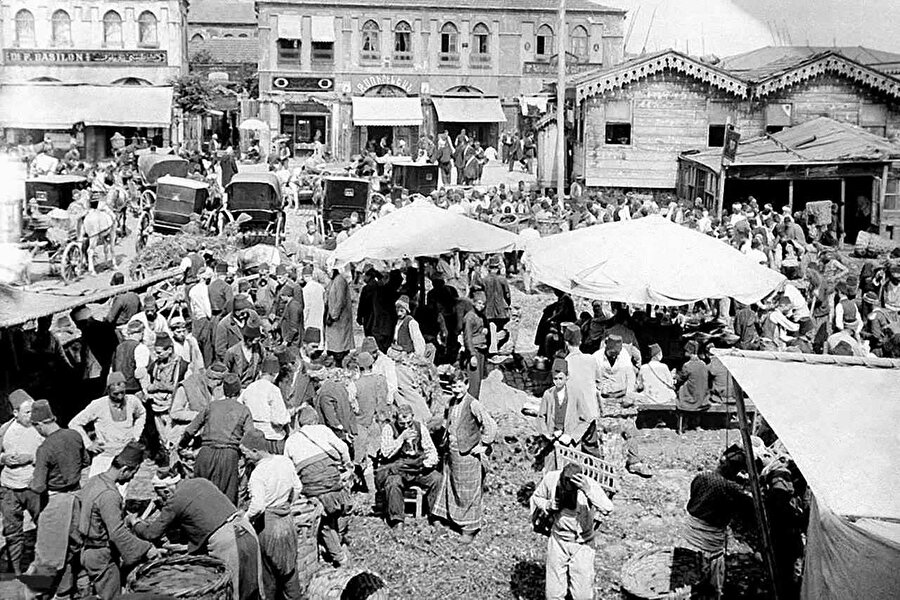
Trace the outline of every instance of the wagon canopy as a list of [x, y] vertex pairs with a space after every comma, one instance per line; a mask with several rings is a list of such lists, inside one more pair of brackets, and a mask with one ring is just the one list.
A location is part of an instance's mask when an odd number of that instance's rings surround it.
[[280, 211], [282, 204], [282, 197], [280, 181], [273, 173], [238, 172], [232, 179], [226, 189], [228, 196], [228, 209], [233, 212], [238, 211]]
[[158, 179], [164, 175], [168, 175], [176, 177], [187, 177], [190, 162], [185, 159], [177, 156], [150, 153], [138, 157], [138, 170], [144, 182], [150, 185], [155, 185]]

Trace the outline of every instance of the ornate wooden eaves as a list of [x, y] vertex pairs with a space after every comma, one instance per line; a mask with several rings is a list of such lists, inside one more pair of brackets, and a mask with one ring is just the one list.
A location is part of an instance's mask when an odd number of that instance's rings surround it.
[[594, 96], [618, 89], [661, 72], [673, 71], [704, 82], [740, 98], [746, 98], [749, 93], [749, 87], [747, 83], [730, 74], [672, 50], [650, 56], [645, 59], [607, 71], [597, 73], [588, 80], [578, 84], [576, 88], [576, 97], [578, 102]]
[[830, 52], [822, 56], [817, 56], [808, 62], [804, 63], [761, 81], [753, 86], [753, 96], [762, 97], [781, 90], [807, 81], [815, 77], [825, 74], [833, 74], [856, 82], [861, 85], [873, 89], [893, 98], [900, 99], [900, 80], [850, 60], [838, 54]]

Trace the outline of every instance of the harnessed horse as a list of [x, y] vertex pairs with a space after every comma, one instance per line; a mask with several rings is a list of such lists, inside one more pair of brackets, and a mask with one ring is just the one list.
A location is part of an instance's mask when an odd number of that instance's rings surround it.
[[115, 247], [117, 239], [117, 215], [108, 205], [105, 200], [101, 200], [96, 208], [90, 207], [90, 192], [84, 192], [70, 206], [70, 211], [77, 220], [77, 238], [82, 241], [86, 239], [88, 243], [86, 252], [89, 272], [96, 275], [94, 255], [98, 245], [102, 246], [105, 260], [110, 260], [113, 269], [117, 268], [115, 253]]

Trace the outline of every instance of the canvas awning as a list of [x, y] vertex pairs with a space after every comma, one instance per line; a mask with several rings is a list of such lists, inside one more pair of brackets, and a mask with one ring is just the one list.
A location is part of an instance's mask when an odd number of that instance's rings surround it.
[[278, 38], [283, 39], [299, 40], [302, 39], [302, 17], [294, 15], [282, 15], [278, 15], [277, 26], [277, 30]]
[[838, 515], [900, 520], [900, 446], [897, 435], [897, 425], [900, 421], [900, 405], [897, 401], [897, 391], [900, 387], [900, 361], [796, 354], [780, 355], [765, 352], [721, 351], [716, 354], [783, 443], [809, 484], [819, 502]]
[[456, 97], [452, 98], [445, 98], [433, 97], [433, 102], [440, 122], [479, 123], [501, 123], [507, 120], [502, 110], [499, 98], [481, 98], [477, 97], [469, 98]]
[[514, 249], [517, 241], [516, 235], [504, 229], [439, 208], [427, 200], [420, 199], [366, 225], [336, 247], [333, 257], [340, 264], [365, 260], [392, 260], [425, 256], [437, 256], [448, 252], [461, 251], [480, 253], [496, 253]]
[[746, 304], [756, 303], [774, 291], [786, 280], [783, 275], [759, 264], [726, 243], [667, 220], [657, 215], [592, 226], [545, 237], [530, 243], [525, 258], [535, 279], [553, 287], [582, 297], [600, 300], [667, 306], [678, 306], [705, 299], [730, 297]]
[[313, 42], [329, 42], [333, 43], [335, 40], [335, 22], [333, 17], [319, 16], [312, 16], [311, 38]]
[[403, 97], [352, 97], [353, 122], [354, 126], [418, 126], [422, 124], [423, 118], [420, 99]]
[[167, 127], [171, 124], [173, 94], [172, 87], [95, 85], [79, 84], [41, 83], [37, 84], [10, 84], [0, 86], [0, 127], [43, 129], [70, 129], [75, 123], [83, 123], [87, 126]]

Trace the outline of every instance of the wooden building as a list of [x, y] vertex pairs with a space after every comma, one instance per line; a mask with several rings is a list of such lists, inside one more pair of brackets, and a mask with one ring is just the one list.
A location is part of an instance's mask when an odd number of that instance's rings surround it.
[[[900, 237], [900, 145], [857, 126], [824, 117], [819, 117], [773, 134], [766, 134], [740, 143], [735, 160], [723, 167], [721, 151], [715, 149], [685, 153], [678, 157], [677, 193], [680, 199], [703, 206], [712, 212], [718, 206], [730, 207], [734, 202], [744, 202], [752, 195], [760, 205], [771, 204], [777, 210], [786, 205], [800, 212], [808, 202], [830, 200], [838, 206], [837, 217], [848, 240], [853, 243], [859, 231], [873, 231], [896, 239]], [[718, 197], [724, 187], [722, 202]]]
[[791, 57], [763, 64], [757, 68], [732, 71], [671, 50], [636, 58], [617, 66], [597, 70], [570, 78], [568, 92], [574, 103], [574, 177], [583, 177], [587, 186], [668, 191], [675, 190], [679, 155], [688, 150], [702, 151], [723, 147], [726, 124], [733, 124], [745, 140], [824, 116], [861, 127], [877, 135], [890, 138], [900, 134], [900, 80], [833, 51]]

